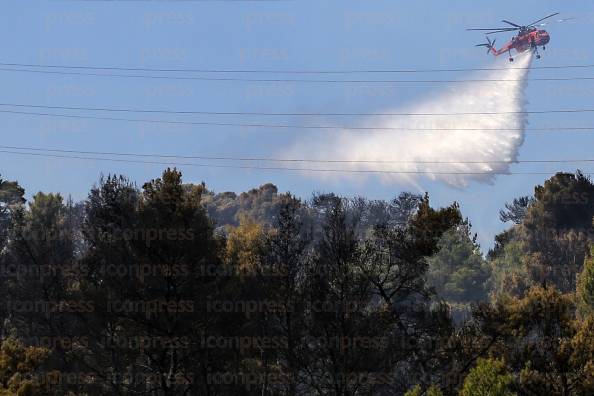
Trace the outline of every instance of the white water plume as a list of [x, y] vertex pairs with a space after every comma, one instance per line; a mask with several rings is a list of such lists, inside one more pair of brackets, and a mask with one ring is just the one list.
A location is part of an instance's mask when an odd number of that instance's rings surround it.
[[[316, 168], [406, 172], [402, 173], [381, 173], [381, 180], [386, 183], [407, 183], [418, 185], [418, 180], [424, 177], [459, 187], [465, 187], [471, 181], [492, 183], [496, 174], [509, 172], [510, 162], [516, 161], [519, 148], [523, 142], [527, 118], [524, 112], [525, 104], [523, 96], [528, 70], [532, 57], [530, 52], [516, 57], [517, 61], [500, 69], [469, 76], [468, 80], [502, 80], [498, 81], [470, 81], [462, 83], [452, 83], [448, 90], [434, 97], [405, 107], [383, 112], [394, 113], [438, 114], [442, 115], [411, 116], [376, 116], [360, 121], [358, 126], [396, 129], [370, 132], [364, 131], [342, 131], [338, 134], [329, 134], [322, 137], [302, 137], [283, 155], [287, 157], [347, 161], [378, 161], [374, 162], [316, 164]], [[371, 174], [359, 173], [312, 172], [308, 175], [326, 178], [361, 178]], [[508, 113], [502, 114], [443, 115], [443, 113]], [[442, 163], [428, 163], [435, 160]]]

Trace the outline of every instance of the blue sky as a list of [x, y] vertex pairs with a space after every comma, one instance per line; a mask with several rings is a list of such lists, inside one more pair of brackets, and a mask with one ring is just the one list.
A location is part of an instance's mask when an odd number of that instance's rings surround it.
[[[538, 65], [594, 64], [594, 6], [591, 1], [502, 1], [486, 4], [470, 1], [421, 1], [417, 2], [328, 0], [260, 1], [31, 1], [4, 0], [0, 18], [0, 34], [5, 38], [0, 62], [164, 68], [233, 69], [419, 69], [489, 67], [494, 61], [473, 45], [484, 40], [479, 33], [465, 31], [466, 27], [498, 25], [501, 18], [526, 23], [558, 10], [565, 17], [578, 17], [576, 21], [546, 26], [553, 38]], [[263, 112], [374, 112], [407, 104], [439, 91], [440, 87], [427, 84], [387, 85], [367, 84], [257, 83], [213, 81], [156, 80], [19, 73], [0, 70], [0, 102], [65, 106]], [[159, 125], [92, 120], [57, 119], [0, 113], [3, 145], [106, 151], [219, 156], [272, 156], [291, 143], [303, 131], [225, 127]], [[18, 180], [30, 195], [37, 191], [55, 191], [82, 200], [101, 173], [123, 173], [139, 183], [158, 176], [164, 166], [35, 157], [0, 153], [1, 177]], [[203, 182], [216, 191], [243, 191], [269, 181], [306, 199], [314, 191], [331, 191], [348, 196], [360, 194], [377, 199], [389, 199], [411, 186], [387, 185], [372, 177], [360, 182], [322, 180], [291, 172], [183, 167], [185, 181]], [[469, 217], [483, 247], [491, 246], [493, 236], [506, 226], [498, 221], [498, 209], [515, 197], [532, 193], [534, 186], [545, 181], [543, 176], [500, 175], [492, 185], [474, 183], [462, 190], [426, 180], [419, 182], [438, 206], [459, 201], [464, 214]], [[594, 81], [570, 82], [530, 82], [527, 89], [528, 110], [594, 108]], [[594, 133], [528, 134], [520, 150], [520, 159], [592, 158]], [[594, 126], [591, 114], [530, 115], [531, 127], [562, 125]], [[303, 123], [298, 118], [215, 117], [186, 118], [203, 121]], [[593, 170], [594, 165], [516, 165], [511, 171]], [[590, 70], [532, 70], [530, 77], [592, 76]], [[445, 78], [445, 74], [426, 74], [423, 78]], [[510, 37], [500, 35], [498, 45]]]

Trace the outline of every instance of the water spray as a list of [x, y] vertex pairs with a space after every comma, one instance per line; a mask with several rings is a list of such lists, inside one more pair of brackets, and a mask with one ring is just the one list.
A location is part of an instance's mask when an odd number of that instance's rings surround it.
[[[420, 178], [424, 177], [462, 188], [472, 181], [491, 183], [496, 175], [508, 172], [510, 164], [501, 161], [515, 161], [524, 139], [527, 116], [522, 113], [525, 109], [524, 91], [532, 54], [528, 52], [518, 56], [513, 66], [506, 63], [500, 70], [489, 71], [478, 78], [492, 81], [472, 81], [454, 84], [446, 91], [426, 100], [389, 112], [394, 113], [421, 113], [425, 116], [405, 116], [373, 117], [360, 121], [362, 127], [374, 126], [399, 129], [380, 133], [368, 133], [354, 134], [345, 130], [339, 135], [296, 142], [286, 155], [291, 157], [325, 159], [335, 159], [347, 161], [379, 161], [375, 163], [342, 163], [343, 170], [385, 170], [397, 172], [419, 172], [423, 174], [381, 174], [381, 180], [386, 183], [408, 183], [417, 185]], [[362, 178], [362, 174], [322, 174], [315, 172], [315, 177], [334, 178]], [[455, 115], [451, 113], [495, 113]], [[463, 173], [468, 174], [444, 174], [444, 172]], [[385, 163], [385, 161], [397, 161], [400, 163]], [[428, 163], [434, 161], [441, 163]]]

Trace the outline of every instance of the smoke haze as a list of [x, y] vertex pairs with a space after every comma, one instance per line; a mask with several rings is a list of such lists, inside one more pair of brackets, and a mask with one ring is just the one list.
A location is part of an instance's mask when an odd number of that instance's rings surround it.
[[[383, 183], [401, 183], [417, 185], [420, 179], [427, 178], [462, 188], [472, 181], [491, 183], [497, 173], [509, 172], [509, 164], [494, 161], [515, 161], [523, 140], [527, 118], [525, 114], [493, 114], [495, 115], [378, 116], [360, 120], [357, 126], [369, 127], [373, 126], [416, 130], [362, 131], [343, 131], [321, 137], [301, 136], [283, 156], [299, 158], [368, 161], [413, 161], [418, 163], [346, 163], [317, 165], [321, 167], [337, 169], [420, 172], [424, 174], [380, 174]], [[497, 62], [505, 69], [469, 75], [467, 79], [514, 80], [519, 81], [476, 82], [454, 83], [447, 89], [436, 96], [405, 107], [380, 111], [392, 113], [461, 113], [514, 112], [523, 111], [525, 106], [524, 91], [528, 69], [532, 58], [530, 52], [517, 57], [513, 64], [502, 60]], [[363, 173], [336, 173], [310, 172], [314, 177], [358, 179], [372, 175]], [[476, 161], [480, 163], [419, 163], [428, 161]], [[473, 173], [477, 172], [485, 174], [448, 175], [439, 172]], [[441, 128], [450, 129], [443, 131], [417, 131], [424, 128], [428, 129]], [[507, 131], [488, 131], [501, 128], [519, 130]], [[465, 131], [465, 129], [482, 129], [486, 130]]]

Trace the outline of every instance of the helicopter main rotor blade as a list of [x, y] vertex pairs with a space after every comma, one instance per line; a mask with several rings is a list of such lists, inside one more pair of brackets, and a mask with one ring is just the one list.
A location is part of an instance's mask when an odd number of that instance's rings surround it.
[[502, 20], [502, 22], [503, 22], [518, 28], [521, 28], [521, 26], [514, 23], [506, 20]]
[[495, 34], [500, 33], [504, 33], [511, 32], [519, 30], [520, 29], [512, 28], [510, 29], [501, 29], [485, 32], [485, 35]]
[[506, 31], [493, 31], [491, 32], [487, 32], [484, 34], [488, 35], [502, 33], [508, 32]]
[[494, 28], [478, 29], [465, 29], [468, 30], [505, 30], [509, 29], [514, 30], [516, 29], [512, 28], [504, 27], [506, 28]]
[[560, 19], [548, 22], [546, 22], [536, 25], [541, 27], [543, 26], [547, 26], [548, 24], [555, 23], [560, 23], [568, 21], [574, 20], [577, 18], [573, 17], [568, 18]]
[[507, 29], [503, 30], [499, 29], [501, 30], [497, 30], [485, 33], [486, 34], [502, 33], [507, 32], [511, 32], [516, 31], [521, 29]]
[[520, 29], [518, 28], [509, 28], [506, 27], [502, 28], [473, 28], [465, 29], [468, 31], [512, 31]]
[[526, 26], [532, 26], [544, 20], [559, 14], [559, 12], [557, 12], [540, 19], [529, 24]]

